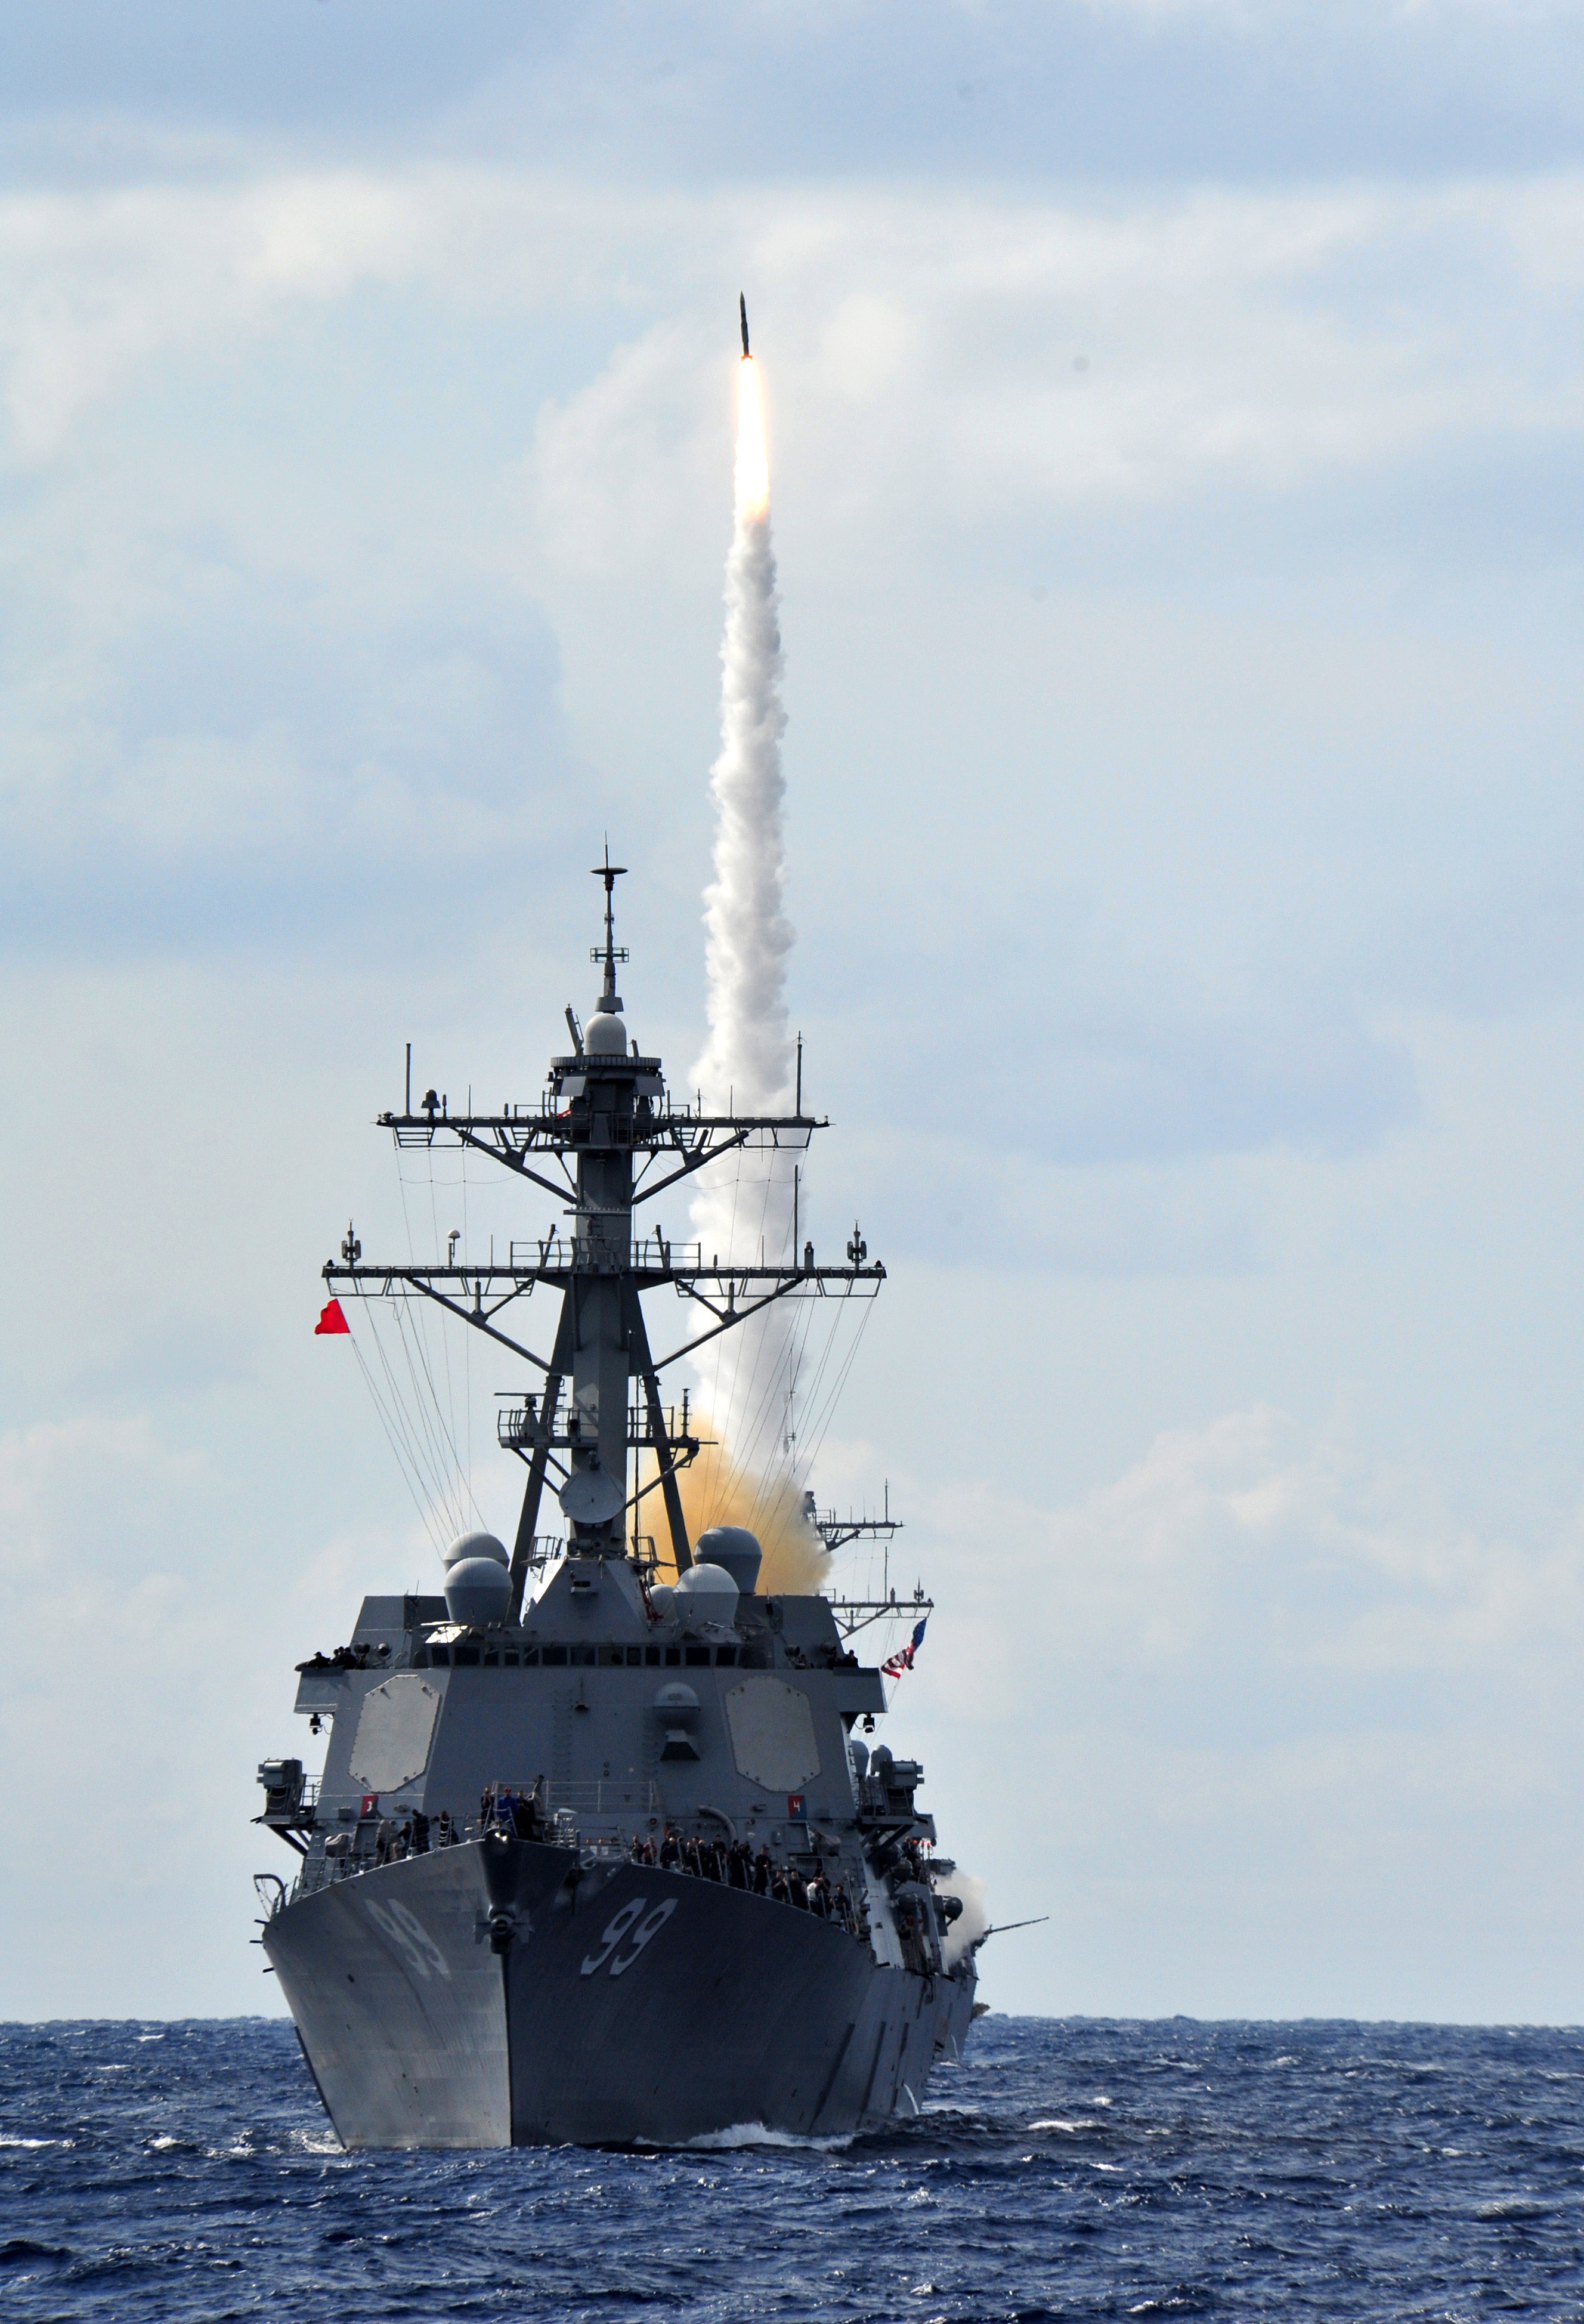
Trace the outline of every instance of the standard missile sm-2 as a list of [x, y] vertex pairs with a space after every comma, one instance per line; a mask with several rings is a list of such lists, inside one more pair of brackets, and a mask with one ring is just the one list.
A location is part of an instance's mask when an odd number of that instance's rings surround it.
[[745, 294], [740, 292], [740, 307], [742, 355], [744, 360], [751, 359], [751, 352], [749, 328], [746, 309]]

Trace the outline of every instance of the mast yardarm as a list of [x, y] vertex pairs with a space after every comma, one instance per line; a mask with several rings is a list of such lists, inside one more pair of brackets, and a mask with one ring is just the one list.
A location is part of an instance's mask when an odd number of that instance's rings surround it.
[[[636, 1222], [637, 1210], [736, 1151], [806, 1150], [815, 1130], [829, 1125], [797, 1108], [791, 1115], [717, 1113], [670, 1100], [658, 1057], [643, 1056], [627, 1031], [615, 971], [629, 956], [615, 942], [613, 888], [626, 868], [611, 862], [608, 847], [593, 874], [604, 885], [603, 941], [590, 954], [603, 971], [600, 995], [581, 1034], [569, 1007], [574, 1053], [551, 1058], [546, 1089], [536, 1102], [506, 1104], [499, 1113], [450, 1115], [443, 1102], [378, 1117], [400, 1148], [469, 1148], [558, 1200], [568, 1223], [511, 1245], [507, 1260], [475, 1265], [464, 1251], [431, 1265], [367, 1263], [348, 1246], [322, 1269], [327, 1283], [355, 1297], [426, 1297], [527, 1363], [536, 1377], [518, 1406], [501, 1414], [500, 1440], [529, 1470], [511, 1562], [511, 1619], [519, 1618], [545, 1487], [551, 1481], [566, 1515], [572, 1555], [622, 1556], [637, 1502], [657, 1489], [662, 1495], [672, 1555], [679, 1572], [694, 1562], [676, 1476], [701, 1449], [686, 1416], [664, 1403], [659, 1375], [707, 1341], [787, 1298], [874, 1296], [886, 1274], [880, 1262], [816, 1265], [810, 1245], [784, 1265], [743, 1265]], [[693, 1305], [696, 1328], [659, 1356], [652, 1351], [641, 1297], [664, 1286]], [[524, 1343], [512, 1309], [541, 1286], [561, 1296], [548, 1354]], [[638, 1487], [634, 1455], [650, 1453], [656, 1474]]]

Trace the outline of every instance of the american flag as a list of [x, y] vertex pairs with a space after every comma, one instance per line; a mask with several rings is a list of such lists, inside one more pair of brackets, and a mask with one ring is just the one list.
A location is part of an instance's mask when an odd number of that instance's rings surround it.
[[916, 1624], [907, 1645], [882, 1664], [881, 1668], [883, 1674], [896, 1678], [913, 1668], [916, 1655], [923, 1641], [928, 1618], [926, 1615]]

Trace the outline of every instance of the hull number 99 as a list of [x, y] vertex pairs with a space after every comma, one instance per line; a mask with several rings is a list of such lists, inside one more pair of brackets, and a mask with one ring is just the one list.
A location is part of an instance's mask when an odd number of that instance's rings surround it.
[[[599, 1948], [585, 1959], [580, 1969], [582, 1977], [594, 1976], [608, 1960], [612, 1978], [622, 1976], [677, 1909], [677, 1898], [663, 1901], [646, 1913], [642, 1898], [631, 1900], [617, 1911], [603, 1933]], [[630, 1950], [619, 1950], [630, 1941]]]

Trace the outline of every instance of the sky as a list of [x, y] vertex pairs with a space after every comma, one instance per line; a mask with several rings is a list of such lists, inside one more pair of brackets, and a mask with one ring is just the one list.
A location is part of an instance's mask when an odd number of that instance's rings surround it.
[[[372, 1119], [399, 1098], [405, 1042], [423, 1086], [528, 1098], [593, 989], [594, 863], [607, 833], [620, 861], [628, 1021], [683, 1082], [704, 1041], [704, 925], [740, 288], [765, 382], [785, 637], [793, 1012], [823, 1132], [806, 1194], [810, 1232], [833, 1256], [856, 1218], [888, 1273], [818, 1456], [820, 1500], [902, 1514], [891, 1571], [938, 1605], [886, 1730], [999, 1922], [1049, 1915], [981, 1956], [992, 2006], [1049, 2015], [1582, 2020], [1584, 862], [1579, 617], [1584, 466], [1584, 100], [1579, 5], [1255, 0], [762, 0], [764, 5], [261, 0], [63, 0], [0, 23], [0, 1011], [14, 1113], [5, 1143], [0, 1545], [12, 1663], [0, 1703], [14, 1808], [0, 1927], [0, 2015], [201, 2015], [280, 2008], [251, 1937], [253, 1871], [289, 1868], [252, 1824], [258, 1759], [305, 1747], [291, 1664], [347, 1635], [361, 1593], [437, 1582], [436, 1556], [344, 1341], [314, 1339], [321, 1268], [354, 1217], [369, 1253], [543, 1225], [486, 1179], [398, 1166]], [[509, 1526], [513, 1472], [491, 1449], [494, 1359], [450, 1351], [480, 1513]]]

